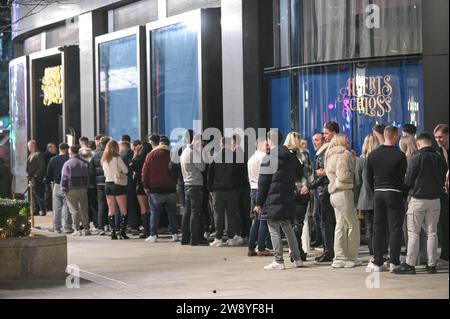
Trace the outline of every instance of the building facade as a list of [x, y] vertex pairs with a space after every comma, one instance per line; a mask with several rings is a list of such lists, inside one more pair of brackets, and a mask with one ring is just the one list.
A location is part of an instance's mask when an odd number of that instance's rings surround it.
[[[137, 1], [61, 1], [21, 21], [28, 9], [20, 5], [13, 6], [13, 36], [15, 60], [10, 64], [10, 102], [13, 130], [12, 138], [13, 170], [17, 177], [27, 151], [23, 149], [27, 139], [36, 138], [41, 148], [49, 142], [58, 142], [70, 136], [105, 134], [117, 138], [126, 133], [135, 138], [143, 138], [150, 133], [170, 134], [177, 128], [262, 128], [277, 127], [284, 133], [296, 129], [307, 139], [327, 121], [335, 120], [350, 138], [353, 148], [359, 153], [364, 137], [375, 123], [399, 125], [414, 123], [421, 129], [431, 130], [436, 123], [448, 121], [448, 0], [348, 0], [143, 0]], [[61, 96], [51, 96], [52, 84]]]

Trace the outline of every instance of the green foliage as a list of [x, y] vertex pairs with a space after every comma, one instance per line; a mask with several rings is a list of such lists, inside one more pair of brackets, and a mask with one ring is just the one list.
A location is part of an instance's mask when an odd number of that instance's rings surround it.
[[0, 198], [0, 238], [15, 237], [20, 237], [29, 236], [31, 228], [30, 219], [30, 205], [28, 201], [20, 200], [16, 200]]

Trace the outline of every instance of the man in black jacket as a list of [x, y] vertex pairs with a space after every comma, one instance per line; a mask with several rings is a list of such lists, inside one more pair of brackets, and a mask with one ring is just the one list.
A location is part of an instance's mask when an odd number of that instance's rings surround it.
[[105, 185], [105, 178], [104, 173], [101, 162], [101, 158], [103, 154], [105, 148], [110, 139], [109, 137], [104, 136], [100, 138], [100, 143], [97, 149], [95, 150], [94, 155], [91, 159], [89, 167], [90, 171], [90, 179], [95, 183], [97, 188], [98, 218], [97, 226], [100, 231], [99, 235], [105, 235], [104, 228], [109, 224], [108, 217], [108, 208], [106, 200]]
[[[447, 193], [441, 194], [441, 208], [439, 224], [440, 230], [440, 238], [441, 248], [440, 263], [442, 261], [448, 265], [449, 257], [449, 198]], [[434, 130], [434, 137], [439, 147], [438, 151], [445, 160], [448, 170], [449, 150], [449, 128], [447, 124], [438, 124]]]
[[437, 225], [439, 220], [440, 210], [440, 197], [444, 191], [444, 185], [446, 170], [446, 165], [441, 155], [432, 148], [432, 138], [430, 134], [424, 132], [419, 135], [416, 142], [419, 152], [413, 156], [408, 167], [405, 179], [405, 184], [410, 190], [411, 197], [407, 213], [408, 239], [408, 246], [406, 262], [402, 264], [399, 269], [393, 271], [397, 274], [415, 274], [415, 267], [419, 251], [419, 241], [421, 229], [424, 225], [427, 235], [427, 252], [428, 256], [427, 269], [427, 273], [436, 273], [437, 249]]
[[223, 137], [221, 143], [221, 151], [215, 154], [213, 161], [208, 167], [207, 176], [207, 187], [212, 193], [214, 216], [216, 233], [215, 240], [209, 245], [218, 247], [223, 246], [222, 238], [225, 226], [225, 210], [227, 215], [228, 225], [227, 230], [228, 240], [227, 242], [228, 246], [237, 246], [241, 242], [241, 237], [237, 235], [240, 227], [239, 211], [239, 191], [236, 176], [237, 165], [234, 161], [234, 154], [231, 148], [231, 142], [230, 138]]
[[310, 190], [317, 190], [319, 199], [319, 207], [322, 237], [324, 250], [322, 255], [315, 258], [316, 262], [328, 262], [333, 261], [334, 255], [334, 239], [336, 220], [334, 210], [330, 201], [330, 195], [328, 191], [328, 187], [329, 181], [325, 172], [325, 154], [328, 148], [329, 143], [335, 135], [339, 134], [339, 125], [335, 122], [332, 121], [325, 124], [323, 128], [323, 137], [326, 143], [321, 146], [317, 152], [315, 160], [314, 180], [307, 187], [303, 187], [301, 194], [303, 195], [307, 194]]
[[397, 146], [399, 135], [398, 128], [393, 126], [387, 126], [384, 131], [384, 144], [369, 154], [367, 165], [367, 177], [369, 185], [374, 189], [374, 230], [373, 239], [374, 261], [373, 271], [382, 271], [383, 258], [387, 229], [389, 227], [390, 269], [391, 272], [400, 266], [400, 260], [401, 240], [403, 233], [402, 229], [404, 217], [403, 197], [404, 185], [404, 179], [407, 167], [407, 162], [405, 154], [399, 150]]
[[285, 269], [283, 254], [283, 248], [281, 236], [281, 228], [286, 236], [295, 267], [302, 267], [303, 265], [297, 240], [292, 225], [292, 220], [294, 219], [295, 205], [294, 190], [295, 192], [295, 181], [301, 179], [302, 175], [302, 167], [295, 154], [284, 145], [277, 147], [281, 141], [281, 134], [276, 130], [272, 130], [268, 132], [268, 142], [271, 152], [270, 154], [263, 158], [260, 169], [260, 174], [258, 180], [258, 190], [256, 204], [254, 212], [260, 214], [260, 220], [267, 220], [272, 243], [274, 250], [274, 261], [270, 264], [264, 267], [264, 269]]

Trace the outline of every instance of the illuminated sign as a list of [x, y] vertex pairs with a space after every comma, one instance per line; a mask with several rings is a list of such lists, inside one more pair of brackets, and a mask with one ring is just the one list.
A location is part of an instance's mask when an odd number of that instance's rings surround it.
[[52, 104], [62, 104], [63, 100], [62, 93], [62, 66], [56, 66], [52, 67], [45, 68], [44, 72], [44, 76], [42, 80], [42, 85], [41, 87], [44, 94], [43, 103], [44, 105], [48, 106]]
[[386, 113], [390, 113], [392, 110], [392, 98], [393, 88], [390, 75], [382, 76], [375, 76], [367, 77], [358, 73], [355, 77], [351, 77], [347, 79], [345, 87], [340, 88], [338, 102], [343, 104], [343, 112], [357, 112], [360, 114], [372, 117], [383, 117]]

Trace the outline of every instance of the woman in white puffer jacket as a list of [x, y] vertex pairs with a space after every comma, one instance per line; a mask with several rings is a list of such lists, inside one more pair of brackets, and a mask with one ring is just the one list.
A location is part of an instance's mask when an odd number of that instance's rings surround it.
[[330, 195], [330, 200], [335, 212], [336, 221], [334, 245], [335, 257], [331, 267], [336, 268], [349, 268], [357, 266], [361, 264], [357, 258], [360, 242], [360, 232], [356, 209], [354, 203], [353, 183], [354, 179], [355, 166], [355, 162], [349, 150], [348, 138], [344, 135], [336, 135], [331, 141], [325, 156], [325, 168], [327, 176], [330, 182], [328, 188]]

